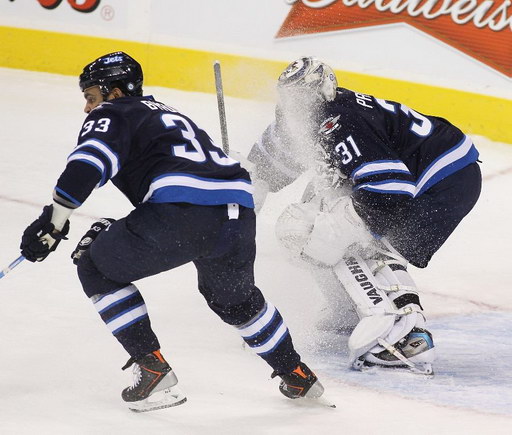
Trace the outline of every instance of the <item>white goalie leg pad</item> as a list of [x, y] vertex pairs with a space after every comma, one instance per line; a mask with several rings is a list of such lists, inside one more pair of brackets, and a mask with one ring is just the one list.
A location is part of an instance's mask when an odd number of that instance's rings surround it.
[[[379, 289], [385, 291], [389, 299], [393, 304], [399, 317], [391, 330], [387, 336], [382, 338], [387, 342], [393, 345], [406, 336], [414, 327], [425, 328], [425, 320], [419, 298], [415, 283], [407, 271], [403, 266], [395, 261], [377, 260], [369, 259], [367, 263], [370, 269], [374, 274]], [[377, 345], [369, 351], [372, 353], [379, 353], [385, 349], [381, 346]], [[393, 271], [392, 266], [399, 267]]]
[[398, 314], [398, 319], [387, 336], [378, 339], [378, 343], [356, 361], [354, 367], [361, 368], [364, 361], [378, 365], [391, 366], [405, 366], [415, 373], [432, 374], [432, 363], [435, 359], [435, 350], [431, 335], [425, 328], [425, 319], [414, 281], [400, 262], [393, 261], [368, 260], [368, 265], [374, 273], [380, 289], [385, 291], [395, 306]]
[[358, 313], [361, 318], [374, 315], [379, 315], [391, 313], [394, 315], [395, 308], [384, 291], [379, 288], [379, 284], [372, 273], [370, 268], [366, 262], [358, 254], [346, 255], [333, 269], [336, 275], [354, 302], [356, 306]]
[[356, 243], [360, 246], [365, 246], [372, 242], [373, 238], [362, 220], [354, 209], [351, 197], [346, 196], [337, 200], [332, 207], [325, 207], [316, 215], [311, 233], [302, 250], [302, 256], [308, 258], [312, 259], [316, 262], [328, 266], [334, 266], [342, 259], [345, 254], [348, 247]]
[[[369, 267], [372, 271], [378, 284], [379, 289], [385, 291], [388, 297], [395, 307], [399, 316], [400, 316], [390, 332], [384, 339], [390, 344], [394, 344], [409, 334], [414, 327], [425, 328], [425, 320], [420, 302], [419, 296], [416, 290], [416, 286], [412, 278], [401, 264], [392, 260], [388, 261], [376, 260], [371, 259], [367, 261]], [[381, 346], [376, 346], [369, 351], [373, 353], [378, 353], [385, 349]], [[393, 264], [396, 269], [393, 271]]]
[[384, 291], [378, 288], [378, 284], [366, 262], [358, 255], [354, 254], [346, 257], [333, 268], [336, 275], [352, 300], [361, 319], [350, 336], [348, 344], [352, 361], [359, 357], [378, 344], [378, 340], [388, 336], [392, 329], [397, 316], [395, 307]]

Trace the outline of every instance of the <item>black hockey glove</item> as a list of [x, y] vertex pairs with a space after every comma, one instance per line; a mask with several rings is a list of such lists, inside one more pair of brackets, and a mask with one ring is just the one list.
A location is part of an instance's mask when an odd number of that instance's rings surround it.
[[67, 239], [66, 236], [69, 231], [69, 219], [66, 223], [61, 231], [57, 231], [51, 221], [53, 210], [53, 205], [46, 205], [43, 209], [42, 215], [27, 227], [23, 234], [20, 247], [22, 255], [28, 260], [32, 262], [43, 261], [49, 254], [55, 250], [62, 239]]
[[82, 237], [80, 241], [71, 255], [74, 264], [77, 265], [79, 260], [84, 252], [87, 250], [100, 233], [111, 225], [116, 220], [111, 218], [103, 218], [98, 221], [94, 223], [88, 231]]

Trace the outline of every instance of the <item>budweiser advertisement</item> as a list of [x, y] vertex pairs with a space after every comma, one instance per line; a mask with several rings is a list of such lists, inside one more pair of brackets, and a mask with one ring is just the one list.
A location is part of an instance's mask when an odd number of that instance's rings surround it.
[[512, 79], [512, 0], [284, 0], [292, 6], [276, 37], [280, 38], [337, 31], [400, 23], [405, 23], [455, 48]]

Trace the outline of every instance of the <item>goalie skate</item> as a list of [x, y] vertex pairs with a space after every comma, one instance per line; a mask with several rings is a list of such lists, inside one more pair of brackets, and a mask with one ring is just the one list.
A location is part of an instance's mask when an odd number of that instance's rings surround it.
[[175, 374], [169, 365], [162, 356], [158, 350], [148, 355], [135, 362], [131, 358], [123, 369], [128, 367], [133, 364], [134, 381], [133, 385], [124, 389], [122, 393], [123, 400], [128, 403], [128, 408], [135, 412], [144, 412], [166, 408], [180, 405], [186, 402], [186, 397], [181, 390], [177, 386], [178, 380]]
[[392, 368], [407, 369], [414, 373], [429, 375], [433, 375], [432, 363], [435, 358], [435, 349], [431, 333], [425, 329], [419, 328], [413, 328], [411, 332], [404, 338], [394, 345], [389, 344], [384, 340], [379, 340], [380, 346], [376, 346], [378, 352], [373, 349], [356, 359], [352, 367], [359, 370], [375, 366], [387, 368]]

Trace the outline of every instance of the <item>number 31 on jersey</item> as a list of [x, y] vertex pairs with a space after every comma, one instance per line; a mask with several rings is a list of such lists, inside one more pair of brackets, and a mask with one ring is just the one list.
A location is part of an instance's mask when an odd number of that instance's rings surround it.
[[335, 146], [335, 152], [341, 155], [342, 158], [341, 163], [345, 165], [352, 161], [355, 155], [357, 157], [361, 156], [361, 153], [354, 140], [351, 134], [346, 139], [350, 146], [350, 149], [344, 141], [342, 141]]

